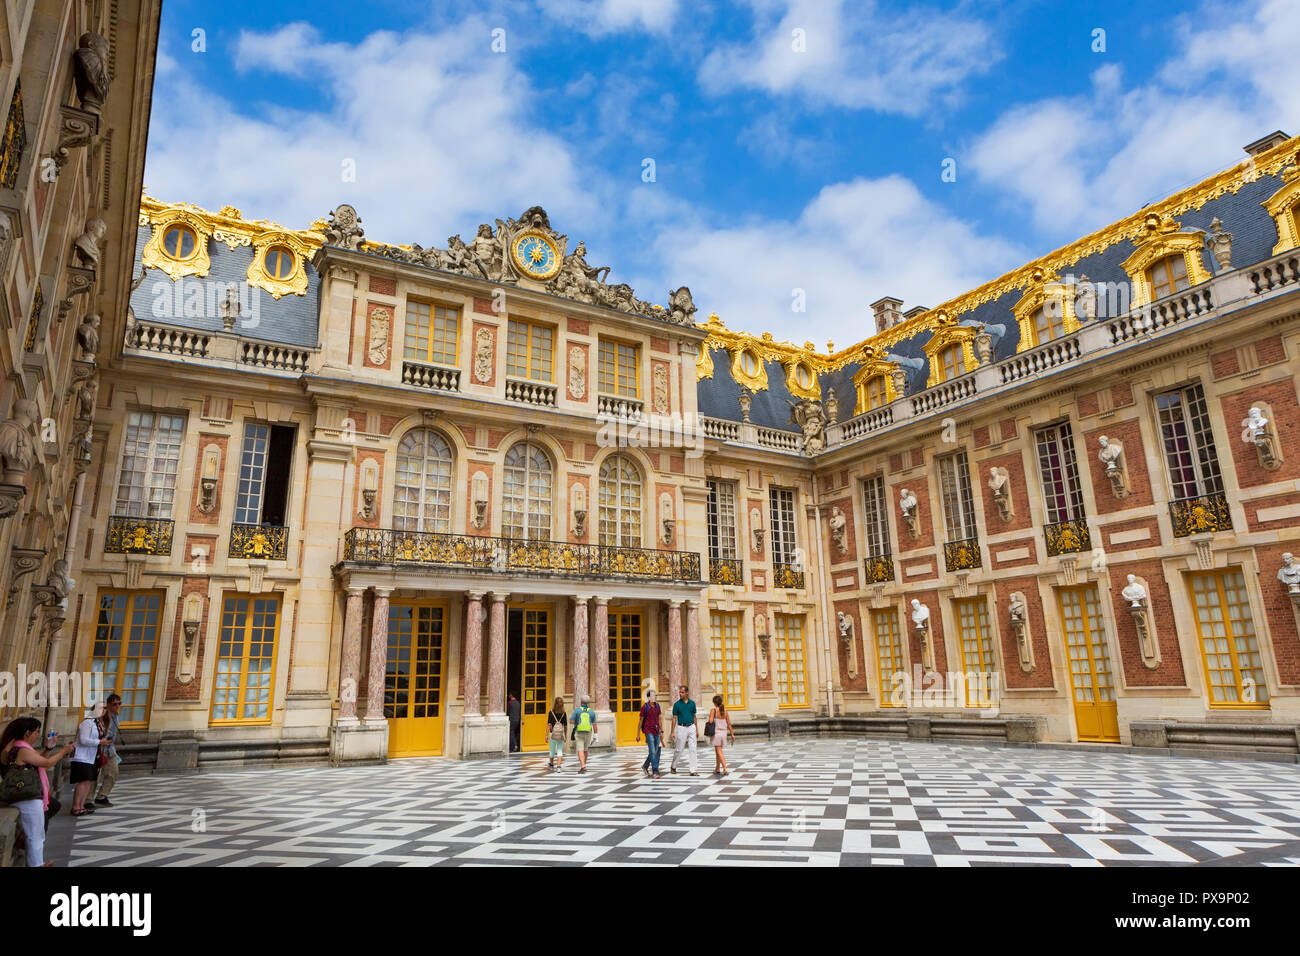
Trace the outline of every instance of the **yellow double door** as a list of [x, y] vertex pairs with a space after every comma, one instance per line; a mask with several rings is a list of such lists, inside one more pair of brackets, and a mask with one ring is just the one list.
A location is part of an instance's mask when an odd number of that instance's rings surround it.
[[635, 744], [642, 701], [643, 657], [645, 640], [644, 631], [644, 616], [641, 609], [610, 608], [608, 614], [608, 634], [610, 705], [615, 715], [617, 747]]
[[1120, 738], [1112, 669], [1096, 586], [1088, 585], [1058, 589], [1058, 597], [1068, 656], [1077, 735], [1079, 741], [1118, 742]]
[[389, 757], [401, 757], [439, 755], [443, 750], [444, 686], [447, 607], [445, 603], [421, 601], [393, 601], [389, 608], [387, 657], [384, 695], [384, 713], [389, 725]]

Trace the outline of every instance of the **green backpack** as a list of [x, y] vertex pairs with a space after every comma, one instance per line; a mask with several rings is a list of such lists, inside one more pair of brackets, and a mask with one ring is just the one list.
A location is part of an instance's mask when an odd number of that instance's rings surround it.
[[577, 715], [576, 728], [577, 732], [590, 732], [592, 729], [592, 713], [590, 708], [584, 706], [578, 710]]

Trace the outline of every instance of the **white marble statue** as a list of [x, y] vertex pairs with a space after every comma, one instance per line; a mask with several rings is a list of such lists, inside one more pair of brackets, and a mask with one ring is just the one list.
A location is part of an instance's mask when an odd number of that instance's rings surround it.
[[1129, 606], [1133, 608], [1145, 607], [1147, 599], [1147, 590], [1142, 584], [1138, 582], [1135, 575], [1129, 574], [1127, 578], [1128, 585], [1121, 592], [1123, 598], [1129, 602]]
[[1259, 407], [1251, 407], [1247, 418], [1242, 421], [1242, 441], [1253, 444], [1261, 435], [1267, 434], [1268, 419], [1264, 417]]
[[909, 490], [905, 488], [900, 489], [899, 504], [903, 517], [913, 517], [917, 505], [917, 500], [914, 494]]
[[1296, 561], [1292, 553], [1288, 552], [1282, 555], [1282, 565], [1277, 573], [1277, 577], [1292, 593], [1300, 593], [1300, 561]]
[[1100, 450], [1098, 458], [1105, 466], [1107, 474], [1118, 472], [1121, 468], [1119, 461], [1123, 453], [1123, 446], [1119, 441], [1103, 435], [1099, 438]]
[[929, 608], [917, 599], [911, 599], [912, 612], [911, 616], [915, 627], [921, 630], [928, 629], [930, 614]]

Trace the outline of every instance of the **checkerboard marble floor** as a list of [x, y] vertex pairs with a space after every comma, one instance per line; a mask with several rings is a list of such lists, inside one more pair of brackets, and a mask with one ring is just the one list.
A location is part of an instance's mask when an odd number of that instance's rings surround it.
[[115, 807], [75, 821], [71, 865], [249, 866], [527, 864], [648, 864], [973, 866], [1300, 865], [1300, 765], [866, 740], [794, 740], [740, 744], [730, 750], [728, 778], [712, 778], [713, 753], [700, 750], [700, 777], [667, 774], [657, 781], [641, 777], [641, 749], [595, 756], [582, 776], [572, 755], [560, 773], [549, 773], [544, 754], [475, 763], [433, 758], [396, 761], [381, 767], [312, 767], [124, 777], [113, 793]]

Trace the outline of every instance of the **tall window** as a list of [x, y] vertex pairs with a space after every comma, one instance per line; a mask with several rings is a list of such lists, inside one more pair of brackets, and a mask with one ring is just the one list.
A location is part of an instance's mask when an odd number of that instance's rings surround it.
[[457, 309], [408, 300], [406, 316], [404, 344], [404, 358], [411, 360], [453, 366], [457, 365], [459, 314]]
[[1185, 257], [1181, 254], [1175, 254], [1162, 259], [1155, 263], [1148, 269], [1147, 274], [1151, 287], [1153, 301], [1188, 288], [1190, 284], [1188, 276]]
[[893, 692], [895, 673], [907, 673], [908, 667], [903, 655], [901, 633], [897, 608], [886, 608], [871, 611], [871, 619], [876, 642], [879, 670], [879, 682], [880, 688], [879, 699], [881, 706], [901, 706], [904, 702], [895, 700]]
[[433, 430], [418, 428], [406, 433], [398, 447], [394, 497], [394, 529], [401, 531], [450, 532], [451, 528], [451, 507], [453, 463], [451, 451], [446, 441]]
[[887, 392], [884, 374], [872, 376], [859, 386], [859, 404], [863, 412], [884, 406], [887, 402]]
[[708, 480], [709, 495], [707, 505], [708, 537], [709, 555], [710, 559], [737, 559], [736, 534], [736, 487], [734, 482]]
[[1202, 387], [1197, 384], [1158, 395], [1156, 399], [1162, 438], [1173, 498], [1180, 499], [1222, 493], [1223, 485], [1212, 432]]
[[997, 670], [992, 641], [986, 600], [981, 597], [955, 601], [959, 627], [964, 679], [966, 687], [966, 706], [988, 706], [993, 703], [993, 681]]
[[1267, 708], [1269, 695], [1249, 604], [1245, 578], [1239, 568], [1223, 571], [1191, 574], [1189, 582], [1208, 685], [1211, 707]]
[[505, 537], [547, 541], [551, 535], [553, 473], [550, 459], [539, 446], [525, 442], [519, 442], [510, 448], [505, 457], [504, 466], [503, 508], [502, 533]]
[[216, 665], [211, 723], [269, 722], [275, 648], [279, 615], [279, 598], [275, 596], [232, 595], [226, 597], [223, 605], [218, 659]]
[[98, 613], [90, 665], [91, 672], [102, 676], [104, 693], [117, 692], [122, 698], [120, 717], [123, 726], [147, 727], [157, 645], [162, 596], [158, 593], [102, 592], [99, 597]]
[[710, 648], [712, 680], [717, 692], [723, 696], [727, 707], [731, 709], [742, 709], [745, 703], [740, 632], [742, 616], [740, 612], [721, 612], [715, 611], [710, 614], [711, 626], [711, 644]]
[[1034, 317], [1035, 325], [1036, 344], [1043, 344], [1064, 334], [1064, 310], [1059, 300], [1054, 300], [1039, 308]]
[[793, 564], [797, 545], [795, 533], [795, 509], [793, 488], [769, 488], [771, 553], [773, 564]]
[[641, 526], [642, 512], [642, 482], [640, 472], [630, 460], [620, 455], [612, 455], [602, 464], [599, 474], [599, 543], [604, 546], [640, 548], [642, 544]]
[[804, 616], [781, 614], [774, 614], [774, 657], [777, 695], [780, 707], [807, 707], [807, 689], [805, 665]]
[[964, 346], [963, 342], [957, 342], [942, 349], [939, 354], [939, 362], [943, 381], [949, 380], [965, 374], [966, 370], [965, 365]]
[[606, 340], [601, 340], [599, 344], [598, 367], [598, 385], [600, 393], [613, 396], [639, 398], [639, 346], [630, 344]]
[[1079, 519], [1084, 516], [1082, 495], [1070, 423], [1066, 422], [1038, 430], [1036, 434], [1039, 470], [1045, 498], [1047, 523], [1052, 524]]
[[295, 432], [292, 426], [247, 423], [245, 427], [234, 520], [238, 524], [262, 524], [282, 526], [287, 524], [286, 516], [292, 454]]
[[889, 530], [889, 514], [883, 476], [877, 475], [865, 480], [863, 484], [863, 495], [865, 522], [864, 527], [867, 548], [866, 557], [879, 557], [888, 556], [891, 552], [891, 544]]
[[506, 374], [510, 377], [548, 382], [553, 381], [553, 345], [554, 331], [551, 327], [512, 319], [508, 323], [506, 367]]
[[962, 450], [939, 458], [941, 490], [947, 539], [951, 542], [977, 537], [977, 531], [966, 452]]
[[181, 446], [185, 429], [185, 416], [152, 412], [130, 412], [127, 417], [122, 462], [115, 513], [125, 516], [171, 518]]

